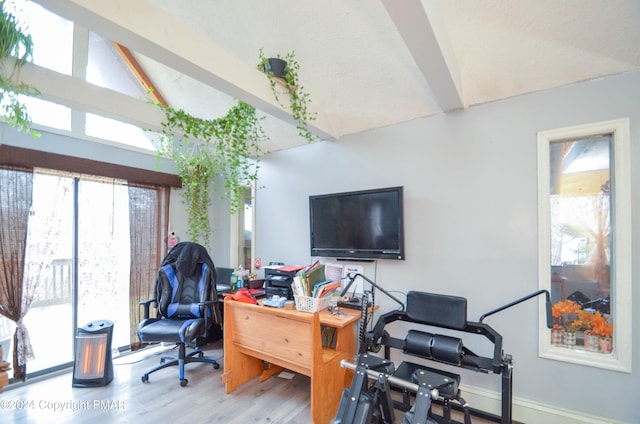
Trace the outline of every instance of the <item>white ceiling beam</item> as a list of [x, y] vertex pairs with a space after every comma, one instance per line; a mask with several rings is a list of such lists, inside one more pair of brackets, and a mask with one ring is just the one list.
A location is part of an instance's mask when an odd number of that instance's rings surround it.
[[441, 15], [438, 9], [436, 0], [381, 0], [398, 30], [435, 96], [438, 103], [444, 112], [464, 108], [463, 96], [461, 91], [460, 74]]
[[[27, 62], [22, 68], [20, 74], [20, 81], [31, 87], [37, 88], [41, 95], [37, 97], [76, 109], [104, 116], [134, 125], [142, 128], [160, 132], [165, 118], [164, 112], [157, 106], [139, 99], [105, 88], [91, 84], [82, 79], [56, 72]], [[13, 58], [4, 59], [4, 66], [8, 69], [13, 66]]]
[[[269, 82], [264, 74], [224, 49], [186, 24], [178, 20], [146, 0], [112, 0], [106, 1], [84, 0], [34, 0], [45, 8], [65, 18], [73, 21], [112, 40], [216, 89], [245, 102], [267, 113], [292, 124], [296, 124], [290, 111], [280, 106], [273, 96]], [[318, 111], [317, 119], [307, 123], [311, 132], [323, 139], [335, 139], [328, 121], [322, 111]]]

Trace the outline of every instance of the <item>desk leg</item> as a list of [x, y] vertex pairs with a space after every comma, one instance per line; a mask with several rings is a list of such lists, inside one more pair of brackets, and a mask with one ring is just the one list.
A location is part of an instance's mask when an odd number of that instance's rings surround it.
[[[356, 323], [341, 329], [337, 329], [336, 340], [336, 350], [344, 352], [344, 358], [351, 362], [355, 362], [356, 358], [356, 341], [355, 332], [357, 329]], [[346, 388], [350, 387], [354, 373], [352, 370], [345, 370], [344, 375], [344, 387]]]
[[349, 361], [354, 361], [356, 347], [355, 338], [355, 325], [350, 325], [345, 327], [336, 329], [336, 351], [341, 352], [332, 361], [321, 367], [314, 367], [312, 371], [311, 382], [311, 415], [314, 424], [323, 424], [330, 423], [336, 416], [344, 388], [350, 387], [351, 381], [351, 377], [347, 375], [347, 369], [340, 367], [340, 362], [343, 358]]
[[224, 365], [224, 372], [222, 375], [222, 381], [225, 385], [226, 394], [233, 392], [236, 388], [253, 379], [260, 376], [264, 369], [264, 364], [260, 359], [241, 353], [233, 349], [227, 349], [225, 346]]
[[338, 360], [334, 361], [318, 372], [314, 373], [311, 379], [311, 413], [313, 424], [324, 424], [331, 423], [336, 416], [344, 387], [344, 381], [345, 369], [340, 367], [340, 357]]
[[227, 394], [232, 392], [241, 385], [261, 375], [264, 370], [264, 364], [262, 360], [240, 352], [233, 340], [235, 332], [233, 314], [235, 310], [225, 305], [225, 320], [223, 336], [224, 352], [222, 381], [225, 385], [225, 389]]
[[263, 382], [265, 381], [274, 375], [278, 374], [284, 370], [284, 368], [273, 364], [269, 364], [267, 368], [262, 371], [261, 376], [260, 374], [259, 382]]
[[355, 358], [356, 352], [356, 341], [355, 334], [356, 328], [355, 324], [344, 327], [336, 329], [336, 346], [335, 348], [337, 351], [344, 352], [348, 360], [353, 362]]

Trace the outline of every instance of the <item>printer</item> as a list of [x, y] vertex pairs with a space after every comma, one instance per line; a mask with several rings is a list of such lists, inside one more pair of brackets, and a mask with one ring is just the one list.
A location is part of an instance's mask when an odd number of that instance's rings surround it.
[[296, 274], [297, 270], [293, 270], [289, 267], [278, 267], [274, 268], [268, 267], [264, 267], [265, 293], [268, 298], [276, 294], [281, 297], [285, 297], [290, 300], [293, 300], [293, 292], [291, 286], [293, 282], [293, 278]]

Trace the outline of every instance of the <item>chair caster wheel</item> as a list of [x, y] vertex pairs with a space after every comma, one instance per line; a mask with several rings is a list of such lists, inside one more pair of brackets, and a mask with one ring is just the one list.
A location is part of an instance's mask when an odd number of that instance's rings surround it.
[[145, 374], [145, 375], [142, 376], [141, 379], [143, 383], [147, 383], [149, 380], [149, 376]]
[[180, 382], [180, 386], [183, 387], [187, 386], [188, 382], [188, 380], [186, 379], [181, 379]]
[[220, 368], [220, 364], [216, 363], [214, 365], [213, 363], [213, 367], [214, 369], [218, 369]]

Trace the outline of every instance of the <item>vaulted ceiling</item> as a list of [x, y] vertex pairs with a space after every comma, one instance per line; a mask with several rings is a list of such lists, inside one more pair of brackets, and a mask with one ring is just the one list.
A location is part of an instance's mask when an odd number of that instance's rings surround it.
[[[342, 136], [493, 101], [609, 75], [640, 70], [640, 2], [633, 0], [338, 0], [311, 1], [287, 0], [34, 0], [46, 8], [130, 49], [163, 97], [172, 105], [208, 119], [223, 115], [236, 97], [253, 105], [266, 114], [265, 127], [271, 139], [266, 150], [277, 150], [307, 143], [297, 135], [291, 115], [274, 100], [267, 78], [256, 69], [261, 47], [268, 56], [294, 51], [301, 65], [300, 81], [312, 98], [311, 109], [319, 115], [311, 124], [312, 131], [323, 139], [339, 140]], [[158, 116], [141, 108], [112, 108], [111, 112], [135, 123], [156, 120]], [[100, 102], [101, 95], [91, 101]]]

